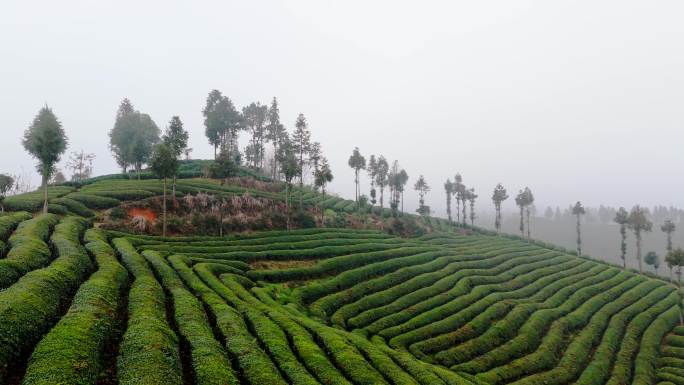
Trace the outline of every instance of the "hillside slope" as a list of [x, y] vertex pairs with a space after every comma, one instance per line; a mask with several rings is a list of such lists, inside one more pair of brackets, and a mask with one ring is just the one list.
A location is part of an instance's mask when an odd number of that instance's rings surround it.
[[[319, 228], [254, 232], [225, 236], [182, 236], [164, 237], [120, 231], [111, 223], [112, 208], [144, 208], [156, 212], [160, 182], [106, 179], [80, 186], [54, 188], [51, 196], [52, 214], [34, 216], [18, 211], [0, 218], [0, 383], [15, 384], [465, 384], [684, 384], [684, 364], [679, 293], [670, 283], [572, 255], [558, 247], [475, 231], [456, 230], [436, 218], [418, 218], [421, 228], [431, 233], [416, 237], [397, 237], [375, 229], [384, 213], [369, 211], [364, 223], [351, 201], [333, 197], [328, 203], [318, 193], [306, 192], [302, 197], [313, 214], [321, 202], [335, 213], [344, 213], [346, 223], [370, 228]], [[282, 208], [283, 192], [266, 184], [227, 184], [201, 179], [181, 179], [177, 187], [178, 201], [193, 200], [198, 196], [241, 197], [228, 202], [240, 211], [225, 210], [230, 217]], [[13, 197], [12, 207], [29, 209], [33, 194]]]

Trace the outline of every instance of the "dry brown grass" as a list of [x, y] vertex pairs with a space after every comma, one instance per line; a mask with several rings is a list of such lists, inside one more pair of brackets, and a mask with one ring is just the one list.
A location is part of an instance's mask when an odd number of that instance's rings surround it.
[[284, 261], [266, 260], [261, 261], [250, 262], [250, 268], [258, 270], [267, 270], [282, 269], [302, 267], [308, 267], [313, 265], [317, 263], [317, 260], [296, 260]]

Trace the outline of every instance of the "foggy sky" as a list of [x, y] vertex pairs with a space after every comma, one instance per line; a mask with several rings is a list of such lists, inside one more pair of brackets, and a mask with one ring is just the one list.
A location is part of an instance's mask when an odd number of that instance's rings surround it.
[[[34, 171], [34, 162], [21, 149], [20, 136], [46, 102], [59, 117], [70, 139], [69, 151], [81, 149], [96, 153], [95, 174], [115, 173], [117, 169], [108, 149], [108, 136], [119, 101], [125, 96], [163, 128], [173, 115], [179, 115], [190, 132], [194, 158], [211, 158], [212, 150], [204, 136], [201, 111], [208, 91], [218, 88], [240, 108], [253, 101], [268, 103], [274, 95], [280, 100], [282, 121], [291, 130], [298, 113], [305, 113], [315, 140], [320, 141], [336, 176], [329, 190], [353, 198], [353, 172], [346, 164], [354, 145], [365, 155], [383, 154], [391, 161], [397, 158], [411, 176], [410, 187], [422, 173], [432, 188], [426, 202], [439, 212], [444, 208], [443, 180], [459, 171], [480, 195], [479, 205], [489, 207], [492, 188], [500, 181], [513, 193], [527, 185], [535, 192], [537, 206], [565, 206], [580, 199], [587, 205], [684, 205], [682, 186], [684, 123], [684, 52], [682, 48], [684, 3], [677, 1], [415, 1], [148, 1], [4, 0], [0, 14], [0, 172]], [[406, 195], [408, 209], [415, 208], [417, 199], [411, 188]], [[364, 179], [362, 188], [367, 194], [368, 182]]]

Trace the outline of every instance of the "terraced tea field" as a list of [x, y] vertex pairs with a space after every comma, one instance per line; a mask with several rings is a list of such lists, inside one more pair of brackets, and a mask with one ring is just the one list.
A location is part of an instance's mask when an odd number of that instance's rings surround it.
[[2, 251], [0, 270], [0, 384], [530, 384], [684, 384], [684, 331], [679, 326], [678, 292], [670, 284], [555, 250], [502, 237], [480, 234], [435, 233], [414, 239], [397, 238], [371, 230], [323, 229], [266, 232], [225, 238], [137, 236], [95, 229], [83, 218], [50, 214], [35, 216], [19, 212], [0, 217]]

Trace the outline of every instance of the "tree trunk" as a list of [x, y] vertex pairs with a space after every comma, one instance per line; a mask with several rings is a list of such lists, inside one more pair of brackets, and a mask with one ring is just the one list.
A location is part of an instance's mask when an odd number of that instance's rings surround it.
[[325, 200], [325, 190], [326, 189], [322, 188], [322, 194], [323, 198], [319, 203], [320, 210], [321, 216], [321, 221], [322, 227], [325, 227], [324, 216], [324, 209], [321, 203], [322, 202]]
[[300, 186], [299, 193], [299, 208], [300, 212], [302, 210], [303, 202], [303, 170], [304, 172], [303, 165], [303, 150], [304, 149], [300, 150], [300, 163], [299, 161], [300, 169], [300, 175], [299, 188]]
[[48, 213], [48, 180], [46, 175], [44, 173], [43, 178], [44, 194], [44, 198], [43, 213], [46, 214]]
[[620, 228], [621, 236], [621, 255], [623, 262], [623, 269], [627, 270], [626, 269], [626, 252], [625, 254], [626, 246], [626, 234], [625, 225], [621, 223], [621, 230]]
[[289, 232], [290, 229], [290, 216], [289, 197], [289, 183], [286, 183], [286, 193], [285, 197], [286, 209], [286, 227]]
[[524, 240], [525, 235], [524, 230], [524, 211], [523, 206], [520, 206], [520, 222], [519, 229], [521, 233], [521, 236]]
[[580, 216], [581, 215], [577, 214], [577, 222], [576, 226], [577, 234], [577, 256], [581, 256], [582, 255], [581, 242], [581, 235], [580, 220]]
[[457, 224], [461, 223], [460, 222], [460, 199], [456, 198], [457, 208], [456, 212], [457, 216]]
[[684, 316], [682, 313], [682, 299], [681, 278], [681, 265], [679, 265], [677, 270], [678, 280], [678, 286], [677, 290], [679, 299], [678, 301], [678, 305], [680, 317], [680, 325], [684, 325]]
[[639, 272], [642, 273], [641, 253], [641, 235], [640, 231], [635, 233], [636, 239], [637, 256]]
[[531, 238], [530, 232], [530, 214], [529, 207], [530, 206], [526, 207], [527, 229], [527, 236], [528, 242]]
[[165, 237], [166, 236], [167, 226], [167, 178], [164, 178], [163, 185], [163, 234], [161, 234]]
[[501, 220], [500, 203], [497, 203], [495, 207], [496, 213], [495, 225], [497, 232], [497, 234], [500, 233], [501, 227]]
[[381, 191], [380, 200], [381, 209], [381, 213], [382, 215], [382, 210], [384, 207], [384, 185], [381, 185], [380, 187]]
[[172, 197], [174, 202], [176, 202], [176, 186], [177, 176], [175, 175], [173, 176], [172, 189]]
[[464, 197], [462, 204], [463, 226], [465, 228], [467, 224], [467, 217], [466, 212], [467, 208], [466, 205], [466, 201]]

